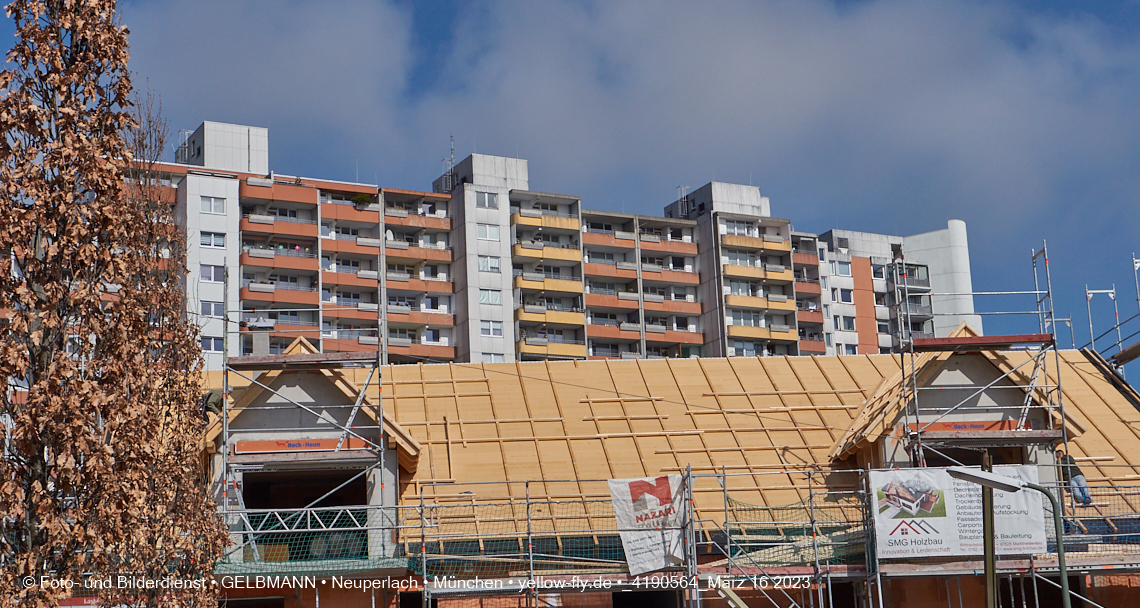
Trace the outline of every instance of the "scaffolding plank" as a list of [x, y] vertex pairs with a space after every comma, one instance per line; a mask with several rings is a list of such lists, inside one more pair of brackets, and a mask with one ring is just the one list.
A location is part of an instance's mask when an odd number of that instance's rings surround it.
[[999, 350], [1010, 350], [1018, 346], [1045, 345], [1054, 343], [1052, 334], [1016, 334], [1014, 335], [965, 336], [938, 338], [917, 338], [913, 340], [913, 345], [916, 352], [950, 351], [955, 352], [965, 352]]

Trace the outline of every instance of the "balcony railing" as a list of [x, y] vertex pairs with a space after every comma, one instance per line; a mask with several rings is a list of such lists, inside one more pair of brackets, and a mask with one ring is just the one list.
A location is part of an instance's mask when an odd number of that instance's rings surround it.
[[274, 222], [284, 222], [304, 224], [313, 225], [317, 224], [317, 220], [313, 219], [308, 219], [270, 214], [256, 214], [244, 213], [240, 216], [244, 219], [248, 219], [253, 215], [254, 215], [272, 218]]
[[315, 286], [304, 287], [294, 283], [263, 281], [255, 281], [248, 279], [243, 279], [241, 285], [243, 287], [248, 287], [252, 284], [265, 285], [272, 285], [274, 289], [295, 291], [308, 292], [313, 292], [317, 291], [317, 287]]
[[275, 256], [284, 256], [306, 258], [315, 258], [318, 256], [315, 252], [285, 248], [266, 248], [251, 246], [243, 246], [242, 251], [246, 253], [257, 252], [270, 252]]

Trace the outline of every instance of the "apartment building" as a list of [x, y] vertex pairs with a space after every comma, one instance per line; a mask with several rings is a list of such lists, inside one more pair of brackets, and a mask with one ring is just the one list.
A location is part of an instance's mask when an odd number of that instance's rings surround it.
[[796, 303], [791, 246], [791, 225], [789, 220], [771, 217], [769, 199], [761, 195], [759, 187], [713, 182], [698, 189], [665, 207], [666, 218], [692, 219], [696, 224], [694, 231], [701, 282], [697, 295], [702, 307], [700, 324], [704, 329], [704, 354], [710, 356], [799, 355]]
[[888, 353], [899, 345], [900, 330], [911, 337], [945, 337], [962, 322], [967, 322], [978, 331], [982, 331], [981, 315], [974, 314], [972, 295], [972, 290], [966, 226], [961, 220], [949, 220], [946, 229], [906, 237], [842, 230], [831, 230], [819, 236], [821, 265], [827, 272], [823, 286], [825, 327], [830, 322], [827, 344], [837, 355]]
[[789, 220], [771, 216], [770, 201], [754, 186], [712, 182], [669, 203], [660, 217], [586, 209], [578, 196], [531, 189], [526, 159], [473, 154], [442, 173], [428, 192], [274, 174], [269, 171], [268, 132], [262, 128], [207, 122], [187, 137], [165, 171], [178, 202], [179, 220], [187, 235], [189, 312], [198, 316], [208, 369], [221, 369], [224, 355], [277, 353], [299, 336], [328, 352], [377, 352], [382, 362], [501, 362], [514, 360], [879, 353], [891, 348], [898, 311], [892, 312], [892, 246], [906, 251], [909, 323], [913, 332], [944, 334], [964, 319], [979, 327], [969, 297], [929, 298], [925, 291], [969, 292], [969, 262], [964, 223], [953, 221], [946, 230], [906, 238], [836, 230], [820, 235], [793, 230]]

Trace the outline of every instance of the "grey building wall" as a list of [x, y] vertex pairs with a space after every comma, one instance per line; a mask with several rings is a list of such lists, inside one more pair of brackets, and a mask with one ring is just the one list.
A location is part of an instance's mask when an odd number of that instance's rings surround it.
[[[948, 221], [946, 229], [905, 237], [903, 241], [904, 252], [908, 260], [927, 265], [929, 269], [932, 291], [936, 293], [947, 293], [968, 294], [973, 291], [966, 223], [961, 220], [953, 219]], [[936, 316], [934, 322], [936, 335], [946, 335], [964, 321], [980, 332], [982, 328], [982, 316], [974, 314], [973, 296], [934, 296], [930, 299]]]

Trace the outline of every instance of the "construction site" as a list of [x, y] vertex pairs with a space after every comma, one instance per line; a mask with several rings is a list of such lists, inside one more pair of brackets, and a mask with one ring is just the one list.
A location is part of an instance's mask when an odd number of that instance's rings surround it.
[[[876, 518], [896, 519], [912, 539], [929, 532], [951, 502], [948, 487], [875, 480], [898, 471], [997, 466], [1023, 469], [1056, 500], [1031, 501], [1028, 519], [1045, 522], [1036, 549], [1012, 553], [1000, 543], [992, 567], [1000, 606], [1061, 606], [1065, 586], [1074, 606], [1121, 606], [1140, 597], [1140, 396], [1121, 375], [1122, 359], [1107, 360], [1093, 348], [1059, 349], [1045, 248], [1033, 254], [1033, 282], [1021, 291], [942, 295], [1029, 303], [1009, 310], [1028, 331], [1010, 335], [983, 335], [965, 323], [944, 339], [911, 335], [907, 269], [900, 250], [890, 268], [899, 328], [892, 354], [382, 365], [375, 352], [323, 353], [299, 337], [281, 354], [232, 357], [208, 381], [221, 392], [202, 443], [202, 454], [231, 542], [214, 575], [222, 583], [223, 605], [238, 607], [599, 606], [958, 607], [985, 605], [986, 569], [982, 553], [928, 551], [901, 558], [886, 555], [897, 542], [877, 529]], [[622, 523], [617, 487], [634, 503], [657, 504], [665, 524], [634, 530]], [[630, 551], [628, 533], [650, 531], [667, 548], [649, 572]], [[1087, 479], [1090, 501], [1073, 496], [1057, 462], [1056, 448], [1066, 449]]]

